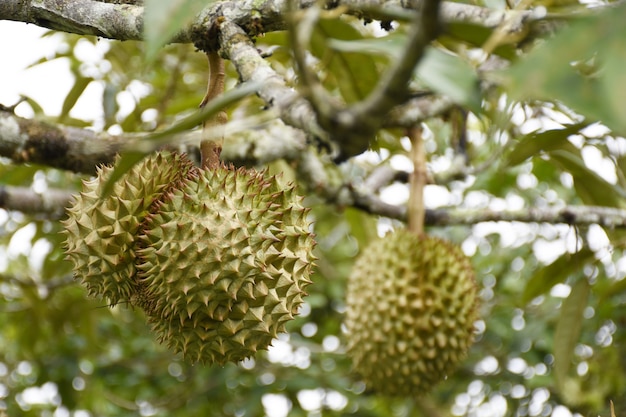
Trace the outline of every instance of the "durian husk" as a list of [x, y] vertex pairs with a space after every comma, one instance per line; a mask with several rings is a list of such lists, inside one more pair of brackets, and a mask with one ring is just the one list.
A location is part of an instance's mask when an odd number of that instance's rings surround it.
[[296, 315], [308, 285], [314, 258], [312, 251], [315, 243], [307, 219], [307, 212], [292, 187], [282, 187], [277, 178], [255, 170], [237, 169], [222, 166], [214, 170], [202, 170], [197, 177], [165, 195], [156, 211], [147, 217], [141, 238], [141, 249], [137, 251], [141, 261], [138, 265], [140, 286], [136, 302], [144, 309], [158, 339], [193, 362], [215, 363], [238, 362], [269, 346], [278, 333], [285, 331], [285, 323]]
[[368, 388], [387, 396], [418, 397], [428, 392], [439, 382], [448, 376], [464, 357], [473, 340], [474, 322], [477, 318], [477, 288], [471, 263], [459, 247], [436, 237], [415, 234], [405, 230], [397, 230], [365, 248], [353, 267], [347, 286], [347, 306], [345, 322], [348, 353], [352, 359], [354, 369], [364, 380]]
[[151, 155], [135, 166], [114, 184], [112, 192], [108, 196], [103, 196], [103, 189], [113, 170], [110, 166], [99, 167], [95, 178], [83, 182], [83, 190], [75, 199], [71, 207], [67, 211], [69, 217], [62, 222], [65, 227], [66, 240], [65, 245], [67, 257], [74, 265], [74, 274], [86, 288], [89, 295], [106, 299], [112, 305], [128, 301], [137, 290], [136, 271], [136, 244], [141, 226], [152, 206], [169, 188], [176, 188], [194, 167], [186, 157], [168, 152], [163, 152]]
[[84, 182], [84, 189], [69, 210], [65, 225], [67, 257], [74, 263], [75, 273], [90, 295], [107, 299], [112, 305], [125, 302], [143, 309], [158, 339], [192, 362], [215, 363], [238, 362], [269, 346], [278, 333], [285, 331], [285, 323], [296, 315], [310, 280], [315, 257], [312, 253], [315, 243], [302, 201], [293, 188], [265, 172], [221, 166], [209, 170], [196, 168], [184, 156], [167, 152], [160, 152], [146, 158], [122, 176], [108, 196], [102, 196], [103, 189], [114, 168], [100, 167], [97, 178]]

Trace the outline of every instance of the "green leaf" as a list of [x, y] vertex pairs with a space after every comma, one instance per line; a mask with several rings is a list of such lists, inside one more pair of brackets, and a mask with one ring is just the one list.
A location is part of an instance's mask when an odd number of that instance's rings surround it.
[[77, 74], [76, 79], [74, 84], [65, 98], [63, 103], [61, 112], [58, 119], [60, 123], [64, 121], [68, 118], [69, 113], [76, 103], [87, 87], [94, 79], [90, 77], [84, 77]]
[[107, 181], [104, 185], [102, 194], [99, 198], [106, 198], [111, 192], [115, 183], [127, 172], [131, 170], [135, 164], [139, 163], [146, 155], [148, 153], [136, 151], [125, 151], [117, 161], [113, 170]]
[[173, 135], [196, 127], [220, 111], [243, 98], [255, 92], [261, 87], [262, 83], [249, 81], [231, 90], [227, 91], [215, 99], [210, 101], [206, 106], [197, 112], [185, 117], [178, 121], [170, 127], [164, 130], [153, 133], [145, 137], [141, 142], [151, 142], [153, 146], [167, 143], [167, 138]]
[[347, 41], [338, 39], [332, 39], [328, 40], [328, 46], [338, 51], [345, 52], [374, 54], [386, 56], [392, 58], [397, 58], [401, 55], [406, 39], [406, 34], [398, 32], [382, 37], [378, 38], [356, 39]]
[[311, 38], [311, 52], [327, 65], [330, 74], [335, 80], [337, 86], [345, 101], [349, 103], [364, 99], [372, 90], [378, 81], [378, 72], [374, 61], [370, 55], [360, 52], [346, 52], [329, 48], [329, 44], [334, 40], [353, 41], [362, 39], [362, 35], [348, 23], [336, 19], [332, 20], [321, 20], [316, 27]]
[[505, 159], [505, 165], [510, 166], [514, 166], [523, 162], [527, 159], [538, 154], [542, 151], [550, 151], [560, 149], [572, 150], [573, 146], [567, 139], [570, 135], [577, 133], [589, 123], [578, 123], [569, 125], [562, 129], [556, 129], [540, 132], [541, 133], [534, 132], [522, 137], [512, 150], [508, 154]]
[[426, 51], [424, 56], [417, 68], [417, 76], [427, 85], [435, 91], [447, 96], [457, 103], [467, 106], [473, 113], [481, 113], [481, 96], [479, 88], [479, 80], [473, 67], [456, 56], [439, 49], [430, 47]]
[[606, 181], [595, 172], [587, 167], [581, 157], [571, 152], [563, 150], [556, 150], [549, 153], [550, 159], [552, 161], [563, 170], [568, 172], [573, 176], [575, 190], [585, 204], [615, 207], [621, 207], [625, 192], [618, 187]]
[[[481, 97], [479, 87], [479, 80], [473, 67], [455, 55], [445, 52], [438, 48], [428, 47], [424, 56], [416, 70], [417, 77], [433, 90], [449, 97], [457, 103], [465, 105], [473, 112], [479, 113], [481, 106]], [[366, 52], [387, 56], [395, 60], [403, 53], [406, 34], [395, 34], [384, 37], [372, 39], [362, 39], [350, 41], [331, 40], [328, 45], [337, 50], [347, 52]]]
[[554, 372], [556, 384], [560, 391], [563, 390], [565, 381], [572, 362], [575, 348], [579, 341], [582, 328], [582, 324], [584, 320], [583, 313], [587, 306], [587, 302], [590, 290], [590, 286], [586, 278], [580, 278], [573, 286], [570, 295], [563, 301], [559, 318], [556, 326], [554, 342]]
[[248, 82], [238, 87], [228, 91], [210, 102], [202, 109], [184, 118], [165, 130], [148, 135], [130, 146], [126, 148], [107, 181], [104, 185], [102, 198], [108, 196], [112, 190], [114, 184], [118, 180], [147, 154], [169, 142], [172, 135], [194, 128], [226, 107], [232, 104], [242, 98], [256, 91], [260, 87], [261, 83], [257, 82]]
[[623, 71], [623, 64], [626, 52], [626, 28], [623, 24], [626, 18], [626, 5], [622, 4], [599, 13], [580, 19], [561, 31], [555, 36], [541, 44], [503, 73], [512, 96], [519, 99], [559, 100], [575, 111], [593, 120], [598, 120], [616, 132], [626, 134], [626, 118], [623, 110], [626, 104], [623, 92], [626, 88], [626, 77]]
[[594, 252], [587, 248], [581, 250], [573, 254], [567, 253], [560, 257], [552, 263], [536, 271], [527, 283], [522, 296], [522, 303], [525, 305], [536, 297], [548, 292], [554, 285], [564, 282], [570, 276], [576, 272], [582, 270], [585, 264], [594, 261]]
[[145, 0], [144, 6], [145, 10], [144, 19], [144, 35], [146, 42], [146, 59], [151, 62], [155, 57], [158, 50], [167, 43], [197, 15], [203, 8], [211, 4], [216, 0]]
[[[448, 46], [452, 49], [458, 48], [459, 44], [459, 40], [476, 47], [481, 47], [489, 38], [493, 31], [492, 29], [470, 23], [458, 22], [450, 22], [446, 27], [446, 35], [442, 36], [440, 41], [443, 45]], [[505, 44], [497, 47], [493, 52], [498, 55], [508, 60], [514, 60], [517, 56], [517, 49], [515, 45]]]

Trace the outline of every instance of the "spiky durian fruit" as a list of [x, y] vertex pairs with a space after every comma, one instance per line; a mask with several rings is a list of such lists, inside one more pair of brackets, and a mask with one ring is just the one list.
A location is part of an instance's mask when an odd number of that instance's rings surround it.
[[259, 349], [266, 349], [279, 332], [284, 331], [284, 324], [296, 314], [309, 279], [313, 258], [312, 251], [314, 243], [304, 209], [291, 188], [283, 190], [274, 177], [253, 171], [222, 168], [214, 171], [200, 171], [198, 177], [188, 181], [183, 188], [173, 191], [160, 203], [157, 211], [148, 217], [142, 238], [143, 248], [138, 253], [143, 262], [139, 266], [142, 304], [159, 338], [171, 347], [193, 361], [214, 362], [240, 361], [252, 355]]
[[76, 198], [68, 213], [69, 217], [64, 222], [66, 237], [66, 252], [68, 257], [74, 264], [75, 276], [79, 278], [91, 296], [99, 296], [105, 298], [113, 305], [122, 302], [127, 302], [136, 291], [135, 245], [141, 226], [152, 204], [157, 201], [168, 187], [176, 187], [188, 174], [194, 168], [190, 161], [180, 155], [166, 153], [152, 155], [134, 167], [115, 184], [111, 193], [103, 199], [103, 189], [114, 168], [105, 166], [98, 169], [97, 177], [83, 183], [83, 191]]
[[211, 170], [197, 169], [182, 156], [165, 152], [147, 158], [118, 180], [110, 196], [100, 199], [103, 185], [111, 174], [111, 168], [103, 168], [96, 179], [85, 183], [83, 192], [68, 211], [69, 219], [65, 221], [68, 257], [74, 262], [76, 275], [92, 295], [106, 297], [113, 303], [128, 302], [143, 309], [159, 339], [192, 361], [225, 363], [244, 359], [260, 349], [266, 349], [278, 332], [284, 331], [284, 323], [296, 314], [308, 284], [314, 259], [312, 252], [315, 243], [307, 219], [307, 211], [291, 187], [282, 187], [276, 177], [252, 170], [221, 167]]
[[473, 324], [477, 316], [477, 289], [471, 264], [459, 247], [435, 237], [417, 235], [405, 230], [399, 230], [367, 246], [356, 262], [348, 280], [346, 321], [348, 351], [353, 361], [354, 370], [361, 375], [368, 387], [380, 393], [392, 396], [418, 396], [427, 392], [438, 382], [445, 378], [464, 356], [473, 339]]

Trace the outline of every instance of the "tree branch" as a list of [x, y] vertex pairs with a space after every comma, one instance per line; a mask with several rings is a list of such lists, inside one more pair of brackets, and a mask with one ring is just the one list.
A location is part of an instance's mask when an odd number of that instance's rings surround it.
[[381, 126], [388, 113], [392, 108], [408, 99], [408, 83], [417, 64], [421, 59], [427, 46], [436, 38], [439, 32], [439, 0], [423, 0], [421, 4], [421, 11], [411, 20], [411, 24], [404, 49], [400, 56], [382, 76], [381, 79], [372, 92], [366, 99], [346, 108], [335, 115], [325, 127], [332, 132], [341, 145], [342, 152], [347, 157], [362, 153], [369, 145], [369, 140]]
[[26, 214], [35, 215], [42, 215], [48, 218], [55, 219], [59, 219], [63, 217], [65, 213], [65, 209], [69, 204], [72, 195], [69, 191], [57, 189], [49, 189], [42, 193], [38, 193], [27, 187], [0, 186], [0, 208], [8, 210], [19, 211]]
[[[611, 229], [626, 229], [626, 210], [614, 208], [593, 206], [567, 206], [558, 208], [531, 208], [519, 210], [503, 210], [497, 211], [481, 209], [426, 209], [425, 224], [431, 226], [471, 225], [483, 222], [510, 222], [564, 224], [583, 226], [594, 224]], [[49, 189], [42, 193], [38, 193], [27, 187], [0, 186], [0, 209], [19, 211], [29, 215], [41, 215], [51, 219], [58, 219], [63, 217], [72, 197], [72, 193], [66, 190], [54, 189]], [[371, 214], [378, 215], [399, 220], [406, 221], [406, 207], [391, 205], [368, 193], [346, 187], [342, 189], [341, 204], [348, 203]]]
[[[134, 147], [146, 135], [136, 134], [111, 135], [105, 132], [97, 133], [90, 130], [58, 125], [53, 125], [35, 120], [21, 118], [11, 113], [0, 110], [0, 157], [6, 157], [17, 163], [33, 163], [71, 171], [93, 174], [97, 165], [111, 163], [117, 153]], [[229, 140], [225, 145], [222, 155], [225, 160], [241, 164], [255, 165], [268, 163], [281, 158], [295, 160], [306, 147], [306, 138], [302, 131], [288, 126], [277, 119], [249, 129], [233, 131], [227, 130]], [[202, 132], [198, 130], [184, 133], [171, 139], [176, 143], [188, 143], [199, 144], [202, 139]]]
[[313, 137], [326, 139], [326, 134], [317, 123], [315, 114], [309, 103], [293, 89], [287, 86], [283, 78], [274, 71], [271, 66], [260, 54], [252, 42], [238, 25], [228, 20], [220, 23], [220, 42], [223, 52], [234, 64], [242, 81], [249, 81], [260, 82], [262, 86], [258, 92], [259, 96], [270, 106], [277, 109], [282, 120], [289, 125], [303, 130]]
[[[128, 4], [107, 3], [93, 0], [3, 0], [0, 4], [0, 20], [9, 20], [35, 24], [46, 28], [84, 35], [90, 35], [119, 40], [141, 40], [143, 29], [143, 6]], [[281, 30], [285, 30], [287, 26], [284, 13], [289, 0], [232, 0], [217, 2], [204, 9], [190, 26], [175, 36], [172, 42], [191, 43], [199, 27], [209, 28], [215, 19], [221, 16], [226, 18], [244, 29], [250, 35]], [[493, 29], [501, 25], [503, 21], [512, 20], [510, 30], [522, 32], [523, 27], [544, 17], [541, 13], [530, 11], [517, 12], [491, 9], [467, 4], [444, 2], [441, 8], [441, 18], [444, 23], [459, 22], [470, 23]], [[402, 0], [338, 0], [327, 3], [333, 7], [346, 6], [349, 13], [363, 18], [388, 20], [401, 19], [410, 20], [416, 12], [406, 9]], [[316, 0], [299, 0], [300, 8], [307, 8], [315, 4]], [[509, 19], [514, 15], [516, 19]]]
[[122, 148], [122, 142], [119, 138], [103, 133], [99, 134], [90, 130], [58, 125], [53, 125], [42, 121], [26, 119], [18, 117], [9, 112], [0, 110], [0, 156], [7, 157], [18, 163], [35, 163], [77, 172], [93, 173], [98, 164], [112, 162], [116, 153]]

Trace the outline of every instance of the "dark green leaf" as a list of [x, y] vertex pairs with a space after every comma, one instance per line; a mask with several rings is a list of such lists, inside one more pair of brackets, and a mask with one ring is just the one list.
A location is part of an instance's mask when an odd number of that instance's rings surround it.
[[[475, 25], [470, 23], [456, 22], [452, 22], [446, 25], [446, 35], [440, 40], [445, 46], [450, 45], [451, 48], [458, 48], [458, 39], [473, 46], [480, 47], [489, 39], [493, 31], [490, 29], [483, 26]], [[516, 49], [514, 45], [505, 44], [497, 47], [494, 51], [494, 53], [508, 60], [514, 60], [517, 55]]]
[[353, 102], [361, 100], [369, 94], [378, 81], [378, 73], [374, 61], [370, 55], [359, 52], [347, 52], [329, 49], [329, 43], [334, 39], [349, 41], [361, 40], [362, 36], [357, 30], [347, 23], [340, 20], [321, 20], [318, 24], [311, 39], [311, 51], [327, 65], [330, 73], [335, 79], [336, 85], [346, 102]]
[[[456, 56], [445, 52], [437, 48], [429, 47], [416, 70], [416, 74], [424, 83], [435, 91], [445, 95], [460, 104], [468, 106], [470, 110], [476, 113], [480, 112], [481, 99], [477, 75], [473, 67]], [[406, 36], [402, 34], [395, 34], [380, 38], [345, 41], [332, 40], [328, 44], [335, 49], [346, 52], [368, 52], [387, 56], [393, 59], [398, 58], [403, 51]]]
[[522, 304], [526, 304], [536, 297], [548, 292], [554, 285], [564, 282], [570, 276], [583, 268], [585, 264], [595, 261], [594, 252], [587, 248], [581, 250], [573, 254], [567, 253], [560, 257], [552, 263], [536, 271], [527, 283], [522, 296]]
[[582, 324], [584, 320], [583, 313], [587, 306], [587, 302], [590, 290], [590, 286], [586, 278], [580, 278], [572, 287], [570, 295], [564, 300], [562, 305], [559, 319], [556, 326], [554, 342], [554, 372], [557, 385], [561, 391], [563, 391], [565, 379], [571, 366], [575, 348], [579, 341], [582, 328]]

